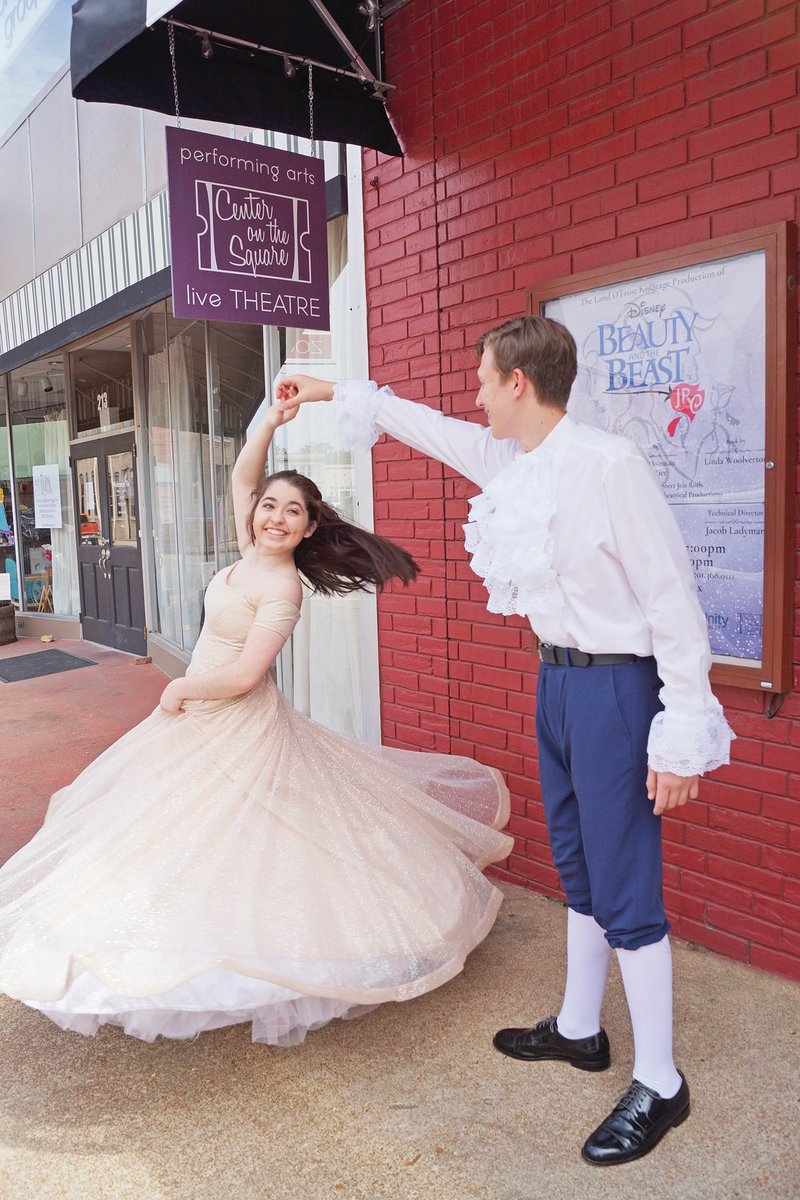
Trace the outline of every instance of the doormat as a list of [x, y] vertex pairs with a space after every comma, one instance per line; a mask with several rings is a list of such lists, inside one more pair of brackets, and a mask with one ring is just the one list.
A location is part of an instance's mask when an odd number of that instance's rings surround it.
[[0, 660], [0, 680], [7, 682], [14, 682], [67, 671], [97, 664], [92, 661], [58, 650], [48, 650], [40, 652], [16, 656]]

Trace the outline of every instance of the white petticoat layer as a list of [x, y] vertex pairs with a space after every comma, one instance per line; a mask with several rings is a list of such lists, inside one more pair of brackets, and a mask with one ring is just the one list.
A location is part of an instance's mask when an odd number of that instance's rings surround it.
[[345, 1001], [298, 993], [260, 979], [251, 978], [217, 968], [158, 996], [131, 998], [114, 993], [87, 972], [82, 972], [61, 1001], [48, 1004], [28, 1002], [28, 1006], [42, 1012], [61, 1028], [88, 1036], [96, 1034], [101, 1025], [118, 1025], [129, 1035], [150, 1043], [160, 1036], [172, 1039], [191, 1039], [206, 1031], [241, 1023], [252, 1023], [252, 1041], [284, 1046], [298, 1045], [308, 1032], [324, 1025], [333, 1019], [352, 1019], [371, 1011], [376, 1005], [353, 1005]]

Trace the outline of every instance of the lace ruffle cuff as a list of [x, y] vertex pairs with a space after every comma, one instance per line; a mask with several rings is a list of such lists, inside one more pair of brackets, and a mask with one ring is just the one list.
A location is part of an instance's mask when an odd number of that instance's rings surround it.
[[730, 762], [730, 744], [735, 735], [726, 721], [721, 705], [711, 696], [705, 705], [694, 710], [678, 712], [666, 710], [656, 715], [651, 725], [648, 743], [648, 764], [656, 772], [666, 771], [685, 777], [708, 772]]
[[378, 441], [381, 431], [376, 428], [375, 415], [384, 395], [392, 394], [388, 388], [380, 388], [372, 381], [353, 380], [336, 383], [333, 392], [333, 403], [341, 434], [344, 440], [351, 446], [358, 445], [369, 449]]

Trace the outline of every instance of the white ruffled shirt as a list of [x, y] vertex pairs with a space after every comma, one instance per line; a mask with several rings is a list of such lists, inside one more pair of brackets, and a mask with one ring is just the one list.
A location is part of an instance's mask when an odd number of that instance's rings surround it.
[[663, 686], [659, 694], [665, 709], [652, 720], [647, 759], [654, 770], [689, 776], [706, 772], [728, 762], [732, 733], [708, 682], [711, 657], [706, 626], [685, 544], [651, 466], [634, 443], [563, 417], [540, 446], [526, 454], [515, 440], [495, 440], [487, 427], [445, 415], [423, 404], [404, 400], [370, 382], [352, 381], [335, 386], [334, 399], [343, 435], [353, 444], [371, 447], [382, 432], [451, 466], [484, 490], [470, 502], [470, 519], [464, 530], [473, 568], [488, 588], [488, 611], [526, 616], [540, 640], [593, 653], [629, 653], [655, 657]]

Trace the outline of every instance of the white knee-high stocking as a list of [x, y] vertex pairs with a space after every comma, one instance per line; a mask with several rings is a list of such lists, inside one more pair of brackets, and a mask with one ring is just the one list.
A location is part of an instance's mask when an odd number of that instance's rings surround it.
[[633, 1075], [636, 1080], [651, 1088], [665, 1099], [673, 1097], [681, 1086], [681, 1079], [673, 1062], [672, 1029], [672, 964], [669, 938], [665, 935], [661, 941], [632, 950], [618, 949], [617, 953], [633, 1029], [635, 1056]]
[[563, 1002], [557, 1018], [557, 1027], [562, 1036], [572, 1039], [588, 1037], [599, 1032], [601, 1008], [610, 964], [611, 951], [602, 929], [593, 918], [569, 909], [567, 937], [567, 976]]

